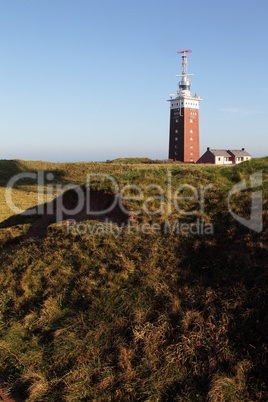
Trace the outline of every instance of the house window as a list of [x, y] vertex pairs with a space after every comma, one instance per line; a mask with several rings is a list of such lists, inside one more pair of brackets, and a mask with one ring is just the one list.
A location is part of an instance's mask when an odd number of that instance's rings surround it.
[[219, 157], [218, 160], [219, 161], [222, 159]]
[[193, 162], [193, 158], [191, 158], [190, 161]]

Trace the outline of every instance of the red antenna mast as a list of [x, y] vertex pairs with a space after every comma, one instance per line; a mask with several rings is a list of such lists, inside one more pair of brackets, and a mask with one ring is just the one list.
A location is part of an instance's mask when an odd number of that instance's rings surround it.
[[183, 53], [192, 53], [192, 51], [190, 50], [180, 50], [176, 52], [180, 54]]

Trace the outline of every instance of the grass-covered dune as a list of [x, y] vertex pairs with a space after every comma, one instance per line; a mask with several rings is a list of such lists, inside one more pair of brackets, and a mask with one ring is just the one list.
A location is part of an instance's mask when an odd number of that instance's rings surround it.
[[[1, 248], [0, 265], [0, 375], [11, 389], [18, 391], [25, 401], [268, 401], [266, 372], [268, 360], [267, 337], [268, 322], [267, 273], [268, 254], [267, 231], [268, 158], [261, 158], [232, 167], [174, 165], [170, 164], [100, 163], [54, 164], [42, 162], [0, 161], [0, 180], [3, 211], [0, 233]], [[48, 183], [65, 185], [70, 182], [84, 187], [87, 173], [105, 173], [114, 177], [120, 188], [130, 184], [140, 187], [148, 203], [138, 197], [123, 200], [132, 218], [135, 211], [142, 211], [131, 222], [131, 226], [122, 228], [92, 221], [84, 222], [83, 230], [55, 224], [49, 225], [46, 237], [27, 236], [38, 217], [13, 216], [5, 202], [5, 187], [12, 176], [21, 172], [42, 171], [53, 173], [53, 179]], [[228, 192], [239, 182], [250, 183], [250, 176], [262, 171], [262, 185], [232, 196], [230, 207], [237, 215], [250, 219], [251, 192], [262, 191], [263, 207], [263, 229], [258, 232], [250, 229], [235, 220], [228, 210]], [[13, 200], [23, 209], [37, 205], [38, 189], [33, 180], [17, 182]], [[173, 231], [177, 222], [188, 225], [201, 221], [214, 230], [206, 232]], [[111, 183], [102, 176], [96, 176], [91, 184], [95, 191], [113, 192]], [[191, 198], [180, 199], [178, 208], [168, 207], [168, 195], [183, 185], [182, 194]], [[206, 187], [203, 208], [200, 209], [201, 189]], [[133, 186], [126, 195], [138, 196]], [[163, 200], [158, 197], [160, 188], [164, 189]], [[194, 214], [184, 214], [196, 210]]]

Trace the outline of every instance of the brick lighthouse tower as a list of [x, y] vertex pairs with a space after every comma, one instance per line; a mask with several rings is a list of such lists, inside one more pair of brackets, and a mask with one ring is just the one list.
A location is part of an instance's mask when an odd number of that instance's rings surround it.
[[178, 84], [179, 88], [177, 92], [177, 96], [170, 95], [170, 127], [169, 150], [169, 159], [172, 159], [176, 161], [189, 162], [195, 163], [199, 158], [199, 103], [202, 98], [197, 95], [192, 96], [190, 89], [191, 83], [188, 77], [194, 74], [187, 74], [187, 54], [192, 52], [189, 50], [181, 51], [177, 52], [182, 55], [182, 74], [177, 76], [182, 77]]

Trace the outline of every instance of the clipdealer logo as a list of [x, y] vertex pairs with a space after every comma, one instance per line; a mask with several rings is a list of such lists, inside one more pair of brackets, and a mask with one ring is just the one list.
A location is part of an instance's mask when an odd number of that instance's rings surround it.
[[[137, 216], [143, 214], [150, 216], [156, 215], [161, 216], [169, 216], [174, 212], [179, 214], [180, 218], [192, 216], [198, 218], [196, 222], [185, 222], [176, 220], [172, 227], [172, 233], [178, 233], [178, 227], [180, 228], [179, 233], [192, 233], [196, 225], [201, 228], [203, 234], [213, 234], [213, 224], [204, 222], [202, 218], [205, 213], [205, 203], [206, 193], [214, 187], [212, 183], [205, 187], [201, 185], [197, 188], [185, 183], [177, 187], [172, 184], [172, 172], [167, 172], [166, 186], [162, 187], [158, 184], [151, 183], [142, 188], [135, 184], [127, 184], [121, 188], [111, 175], [100, 173], [88, 173], [84, 191], [80, 186], [73, 184], [62, 185], [46, 183], [53, 181], [54, 175], [50, 172], [39, 171], [35, 173], [27, 172], [17, 174], [9, 180], [6, 189], [6, 202], [13, 212], [28, 215], [56, 214], [56, 223], [60, 224], [64, 219], [74, 217], [86, 207], [86, 213], [92, 217], [104, 215], [112, 211], [117, 203], [122, 212], [129, 216], [131, 222], [131, 216]], [[263, 184], [263, 172], [259, 171], [249, 176], [249, 186], [245, 179], [234, 185], [228, 195], [228, 210], [232, 217], [242, 225], [258, 233], [263, 231], [263, 197], [262, 190], [257, 188]], [[19, 181], [24, 179], [36, 181], [38, 189], [36, 207], [24, 211], [14, 204], [13, 191]], [[94, 178], [109, 181], [114, 190], [114, 202], [104, 210], [91, 210], [91, 182]], [[251, 207], [249, 220], [235, 212], [235, 196], [252, 189], [256, 191], [251, 192]], [[76, 193], [78, 201], [76, 205], [69, 208], [64, 205], [63, 200], [64, 193], [71, 189]], [[135, 201], [139, 204], [136, 210], [129, 211], [123, 201]], [[170, 232], [171, 222], [167, 220], [166, 227]], [[148, 232], [147, 224], [142, 230]], [[156, 203], [156, 207], [152, 209], [152, 203]], [[53, 198], [48, 202], [49, 195]], [[203, 226], [207, 229], [203, 232]], [[153, 227], [153, 233], [155, 233], [155, 227]]]
[[228, 197], [228, 208], [231, 215], [234, 219], [244, 226], [258, 233], [262, 232], [263, 228], [263, 195], [261, 190], [254, 191], [251, 195], [251, 210], [249, 219], [240, 216], [233, 211], [231, 207], [231, 200], [233, 196], [246, 190], [253, 189], [262, 186], [263, 178], [262, 171], [260, 171], [251, 175], [249, 181], [249, 185], [248, 187], [245, 179], [236, 184], [230, 191]]

